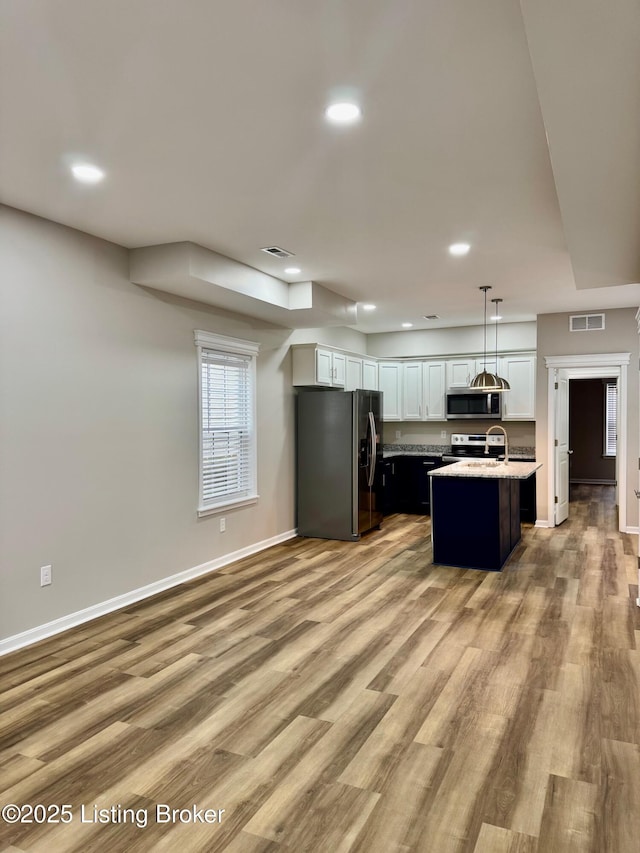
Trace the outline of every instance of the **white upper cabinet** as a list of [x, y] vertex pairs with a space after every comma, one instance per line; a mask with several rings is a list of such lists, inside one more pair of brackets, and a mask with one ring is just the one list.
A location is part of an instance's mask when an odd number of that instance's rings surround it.
[[330, 386], [333, 384], [333, 366], [332, 353], [329, 351], [317, 349], [315, 354], [316, 358], [315, 383]]
[[408, 421], [445, 420], [446, 361], [432, 361], [422, 360], [414, 362], [402, 362], [401, 367], [402, 390], [401, 397], [401, 421]]
[[362, 373], [363, 383], [361, 387], [367, 390], [378, 390], [378, 365], [377, 361], [364, 359], [362, 361]]
[[[449, 388], [467, 388], [473, 377], [484, 369], [484, 357], [477, 355], [446, 359], [421, 358], [410, 361], [386, 361], [317, 344], [292, 345], [293, 386], [322, 386], [350, 391], [358, 388], [383, 391], [383, 421], [446, 421], [446, 393]], [[535, 397], [536, 355], [532, 352], [498, 355], [497, 373], [510, 382], [511, 390], [503, 392], [503, 420], [535, 420]], [[495, 353], [486, 353], [486, 370], [496, 372]]]
[[334, 352], [332, 354], [332, 367], [333, 371], [332, 380], [333, 387], [344, 387], [346, 379], [346, 356], [340, 353]]
[[449, 359], [446, 363], [446, 376], [448, 388], [464, 388], [468, 387], [472, 379], [476, 374], [476, 358], [466, 358], [464, 359]]
[[423, 394], [422, 379], [422, 374], [423, 366], [422, 362], [404, 362], [402, 365], [402, 378], [403, 382], [402, 391], [402, 421], [418, 420], [422, 420], [423, 416], [423, 405], [422, 398]]
[[503, 392], [503, 420], [535, 420], [535, 372], [536, 359], [534, 354], [523, 354], [500, 357], [498, 363], [499, 375], [508, 381], [511, 387], [509, 391]]
[[398, 362], [380, 362], [378, 365], [378, 389], [383, 392], [383, 421], [402, 421], [402, 364]]
[[293, 386], [319, 386], [344, 388], [346, 379], [346, 354], [312, 344], [292, 346]]
[[445, 420], [446, 394], [446, 366], [444, 361], [424, 361], [423, 366], [423, 401], [422, 415], [424, 420]]
[[348, 355], [346, 358], [345, 390], [350, 391], [364, 388], [363, 379], [363, 363], [362, 359], [357, 357]]

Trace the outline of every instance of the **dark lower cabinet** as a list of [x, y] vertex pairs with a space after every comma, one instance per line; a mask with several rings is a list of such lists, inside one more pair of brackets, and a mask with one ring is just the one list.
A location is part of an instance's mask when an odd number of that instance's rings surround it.
[[397, 482], [397, 459], [385, 459], [381, 464], [378, 475], [381, 479], [382, 509], [383, 515], [389, 515], [398, 511]]
[[399, 456], [384, 460], [382, 469], [383, 505], [383, 514], [389, 514], [399, 512], [411, 514], [430, 514], [430, 483], [429, 472], [443, 464], [440, 457], [430, 456]]
[[[382, 511], [385, 516], [398, 512], [413, 514], [430, 514], [430, 480], [428, 472], [447, 464], [442, 462], [440, 457], [424, 455], [425, 456], [401, 456], [389, 457], [382, 462], [378, 469], [380, 479], [382, 499]], [[514, 488], [519, 488], [520, 520], [527, 523], [536, 523], [536, 479], [535, 474], [525, 480], [514, 481]]]

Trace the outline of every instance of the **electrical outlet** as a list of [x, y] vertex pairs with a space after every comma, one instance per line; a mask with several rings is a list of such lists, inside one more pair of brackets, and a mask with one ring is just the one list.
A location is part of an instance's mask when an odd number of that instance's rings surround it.
[[41, 572], [40, 581], [42, 587], [48, 585], [52, 584], [52, 565], [42, 566], [40, 572]]
[[441, 438], [447, 438], [447, 431], [445, 430], [441, 430], [440, 434]]
[[401, 437], [401, 432], [400, 430], [396, 430], [395, 433], [395, 437], [396, 439], [400, 439]]
[[220, 532], [225, 532], [226, 530], [226, 518], [222, 516], [219, 520], [219, 526]]

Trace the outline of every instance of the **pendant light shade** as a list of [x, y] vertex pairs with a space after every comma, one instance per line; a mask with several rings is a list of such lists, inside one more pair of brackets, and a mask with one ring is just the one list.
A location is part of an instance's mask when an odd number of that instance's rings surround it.
[[499, 378], [494, 374], [488, 371], [484, 370], [474, 377], [469, 386], [471, 389], [490, 391], [498, 391], [503, 390], [499, 383]]
[[479, 373], [474, 377], [469, 386], [472, 389], [483, 391], [498, 391], [502, 389], [496, 375], [487, 371], [486, 360], [487, 348], [486, 350], [487, 328], [487, 291], [492, 287], [484, 285], [479, 288], [484, 294], [484, 344], [483, 371]]
[[[499, 298], [495, 298], [491, 300], [495, 305], [495, 345], [496, 371], [498, 364], [498, 333], [499, 305], [503, 300]], [[496, 378], [501, 390], [510, 390], [510, 385], [508, 381], [500, 376], [496, 372]]]

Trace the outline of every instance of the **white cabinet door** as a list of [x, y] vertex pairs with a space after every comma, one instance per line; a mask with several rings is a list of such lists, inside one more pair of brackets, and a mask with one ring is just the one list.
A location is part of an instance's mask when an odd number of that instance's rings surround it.
[[[495, 351], [492, 355], [487, 354], [486, 361], [486, 370], [495, 374], [497, 369]], [[485, 359], [483, 357], [475, 359], [475, 369], [474, 376], [480, 373], [484, 370]]]
[[406, 421], [413, 420], [422, 420], [423, 413], [422, 396], [422, 362], [403, 362], [402, 367], [403, 388], [402, 399], [402, 420]]
[[445, 410], [446, 400], [445, 361], [428, 361], [423, 363], [423, 420], [446, 420]]
[[362, 365], [363, 384], [361, 387], [367, 390], [378, 390], [378, 365], [376, 361], [364, 360], [363, 358]]
[[401, 420], [402, 409], [401, 404], [401, 372], [402, 364], [394, 362], [381, 362], [378, 366], [378, 382], [379, 390], [383, 392], [383, 421], [397, 421]]
[[510, 383], [510, 390], [503, 392], [503, 420], [535, 420], [535, 355], [523, 355], [521, 356], [506, 356], [499, 359], [499, 374]]
[[342, 354], [333, 352], [332, 356], [333, 374], [333, 386], [340, 387], [344, 387], [346, 378], [346, 357]]
[[447, 378], [447, 384], [449, 388], [467, 388], [475, 374], [476, 361], [474, 357], [468, 359], [454, 359], [448, 360], [446, 364]]
[[346, 367], [345, 390], [350, 391], [364, 388], [363, 381], [363, 364], [362, 359], [350, 356], [346, 356]]
[[333, 383], [333, 353], [330, 351], [319, 349], [316, 349], [316, 384], [331, 386]]

